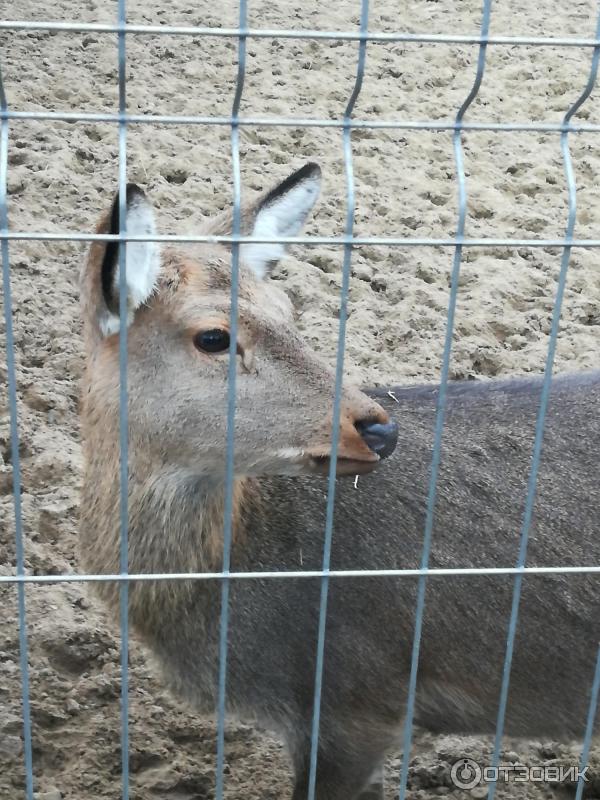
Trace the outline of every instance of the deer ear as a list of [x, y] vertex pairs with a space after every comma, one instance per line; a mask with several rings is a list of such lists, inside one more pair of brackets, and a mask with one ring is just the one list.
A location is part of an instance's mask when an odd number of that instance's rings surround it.
[[[128, 242], [126, 246], [126, 280], [128, 296], [129, 324], [132, 320], [134, 311], [149, 299], [155, 290], [160, 268], [160, 248], [158, 242]], [[101, 265], [101, 284], [106, 310], [100, 319], [100, 328], [104, 336], [116, 333], [119, 329], [119, 289], [120, 285], [119, 248], [118, 242], [112, 241], [107, 243]], [[126, 234], [131, 236], [156, 235], [156, 229], [153, 209], [142, 189], [135, 184], [128, 184], [126, 190]], [[119, 193], [114, 198], [110, 216], [109, 233], [115, 235], [119, 233]]]
[[[300, 232], [319, 195], [321, 179], [321, 169], [316, 163], [309, 163], [294, 173], [259, 200], [253, 210], [252, 236], [279, 237], [295, 236]], [[285, 244], [277, 243], [251, 243], [240, 246], [240, 255], [245, 264], [251, 268], [260, 279], [264, 278], [270, 267], [284, 255], [286, 248]]]

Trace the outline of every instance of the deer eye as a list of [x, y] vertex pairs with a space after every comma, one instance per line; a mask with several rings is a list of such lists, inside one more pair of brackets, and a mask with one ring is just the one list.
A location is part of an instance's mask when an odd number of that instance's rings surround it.
[[208, 353], [219, 353], [228, 350], [230, 343], [230, 336], [228, 331], [220, 329], [209, 329], [211, 330], [201, 331], [194, 336], [194, 344], [198, 350]]

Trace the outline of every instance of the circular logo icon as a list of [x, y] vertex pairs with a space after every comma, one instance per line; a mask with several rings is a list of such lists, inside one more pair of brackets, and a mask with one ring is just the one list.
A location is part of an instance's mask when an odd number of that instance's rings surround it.
[[454, 763], [451, 769], [450, 776], [452, 784], [457, 788], [462, 789], [472, 789], [480, 783], [482, 772], [481, 768], [478, 763], [468, 758], [464, 758]]

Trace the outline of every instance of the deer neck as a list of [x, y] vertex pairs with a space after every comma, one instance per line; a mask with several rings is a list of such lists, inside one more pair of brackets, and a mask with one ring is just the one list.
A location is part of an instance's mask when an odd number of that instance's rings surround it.
[[[128, 570], [129, 574], [214, 572], [222, 569], [226, 493], [224, 485], [176, 470], [159, 470], [139, 479], [132, 464], [129, 477]], [[119, 481], [113, 480], [110, 493], [98, 491], [98, 482], [86, 477], [82, 507], [89, 510], [83, 513], [83, 549], [89, 570], [96, 572], [120, 573]], [[188, 596], [216, 585], [214, 581], [191, 581], [180, 580], [132, 581], [129, 586], [129, 608], [132, 621], [143, 627], [153, 624], [149, 615], [162, 614], [164, 620], [179, 613]], [[256, 482], [246, 479], [238, 479], [234, 482], [231, 526], [233, 548], [244, 535], [246, 510], [258, 497]], [[119, 603], [119, 588], [115, 582], [105, 582], [97, 587], [107, 602], [114, 606]], [[106, 496], [106, 508], [100, 509], [86, 494], [86, 488], [91, 486], [95, 498]], [[98, 519], [110, 520], [105, 536], [98, 529]]]

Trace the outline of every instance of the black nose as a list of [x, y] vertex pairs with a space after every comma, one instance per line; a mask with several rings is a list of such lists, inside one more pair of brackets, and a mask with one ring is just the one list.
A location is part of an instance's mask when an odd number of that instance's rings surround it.
[[396, 422], [392, 421], [385, 424], [369, 421], [360, 421], [355, 424], [357, 430], [370, 449], [379, 455], [382, 459], [388, 457], [394, 450], [397, 444], [398, 432], [398, 426]]

